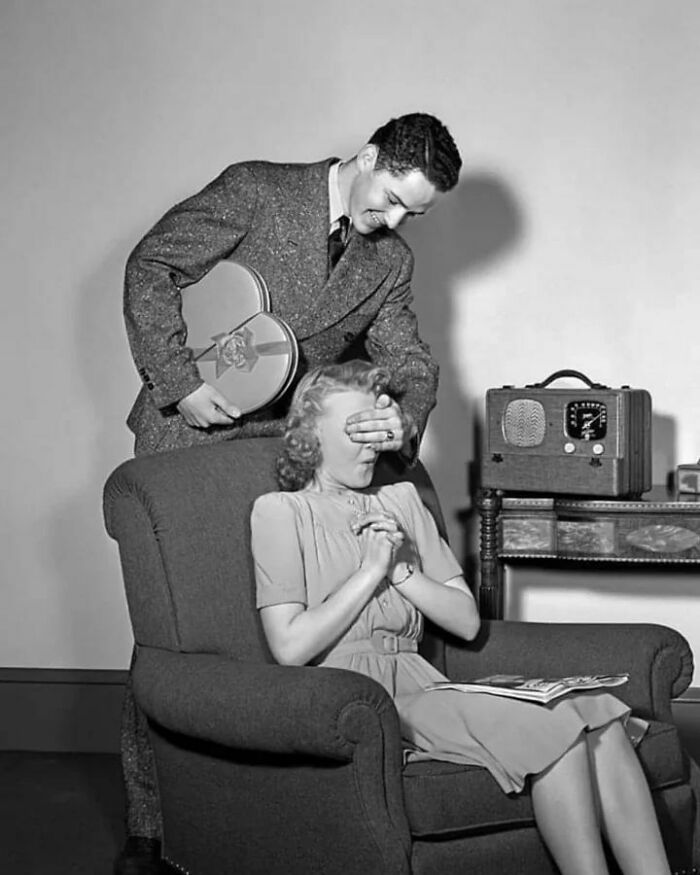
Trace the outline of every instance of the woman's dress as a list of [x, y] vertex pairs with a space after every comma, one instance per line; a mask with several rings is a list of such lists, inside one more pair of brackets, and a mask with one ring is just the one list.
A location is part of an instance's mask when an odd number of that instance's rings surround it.
[[[639, 740], [647, 725], [630, 715], [630, 709], [612, 694], [596, 691], [566, 697], [546, 706], [492, 695], [443, 690], [425, 691], [427, 685], [447, 679], [416, 652], [423, 625], [422, 615], [401, 593], [401, 588], [385, 580], [344, 635], [314, 662], [364, 673], [382, 684], [396, 702], [408, 759], [433, 759], [486, 767], [506, 793], [522, 791], [527, 775], [539, 773], [558, 760], [583, 733], [621, 719], [633, 741]], [[423, 573], [441, 583], [463, 573], [412, 483], [404, 482], [382, 487], [338, 493], [309, 491], [268, 493], [256, 500], [251, 520], [258, 607], [294, 602], [313, 607], [323, 602], [358, 569], [361, 557], [359, 539], [351, 528], [352, 522], [368, 510], [382, 510], [394, 516], [415, 547]]]

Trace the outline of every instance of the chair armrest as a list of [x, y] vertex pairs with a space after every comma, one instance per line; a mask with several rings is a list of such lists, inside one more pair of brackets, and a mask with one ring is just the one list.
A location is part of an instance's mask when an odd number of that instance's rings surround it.
[[352, 761], [356, 745], [379, 733], [383, 744], [397, 747], [396, 758], [400, 762], [400, 734], [398, 718], [393, 702], [382, 686], [371, 679], [357, 673], [340, 669], [252, 664], [213, 654], [188, 654], [140, 646], [133, 673], [134, 694], [138, 704], [151, 719], [165, 728], [181, 734], [235, 748], [278, 753], [315, 755], [343, 761]]
[[609, 674], [630, 673], [629, 683], [613, 690], [615, 695], [632, 707], [633, 711], [643, 717], [672, 722], [671, 700], [681, 694], [690, 684], [693, 672], [693, 658], [689, 645], [682, 635], [669, 627], [653, 624], [534, 623], [510, 621], [485, 621], [476, 640], [466, 645], [451, 639], [446, 648], [446, 674], [454, 680], [480, 677], [495, 673], [510, 673], [531, 676], [562, 676], [582, 674]]

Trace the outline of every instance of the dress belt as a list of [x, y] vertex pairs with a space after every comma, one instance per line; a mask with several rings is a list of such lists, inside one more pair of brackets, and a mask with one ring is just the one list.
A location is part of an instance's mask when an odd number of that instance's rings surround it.
[[341, 654], [371, 652], [387, 655], [392, 655], [402, 652], [418, 652], [418, 642], [412, 638], [397, 636], [387, 632], [375, 631], [370, 638], [344, 642], [333, 648], [332, 654]]

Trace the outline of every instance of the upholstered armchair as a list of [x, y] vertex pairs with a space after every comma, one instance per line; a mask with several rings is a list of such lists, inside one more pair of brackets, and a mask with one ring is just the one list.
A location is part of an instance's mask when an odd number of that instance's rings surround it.
[[[392, 701], [381, 686], [367, 677], [339, 669], [278, 666], [268, 652], [256, 611], [248, 521], [252, 503], [259, 494], [275, 489], [274, 462], [279, 445], [276, 439], [254, 439], [146, 456], [123, 463], [108, 479], [103, 497], [107, 530], [118, 543], [129, 610], [138, 653], [133, 676], [136, 700], [148, 717], [155, 755], [164, 823], [164, 855], [179, 871], [199, 875], [400, 875], [406, 873], [544, 874], [557, 872], [538, 835], [528, 794], [506, 797], [485, 769], [435, 762], [404, 764], [398, 720]], [[692, 657], [686, 641], [669, 627], [635, 624], [548, 624], [495, 621], [485, 623], [477, 640], [467, 646], [429, 629], [422, 644], [423, 654], [451, 678], [463, 679], [500, 671], [537, 674], [631, 672], [630, 682], [616, 692], [651, 724], [638, 752], [652, 789], [672, 867], [689, 870], [698, 863], [698, 770], [683, 750], [671, 716], [671, 699], [684, 691], [692, 678]], [[420, 466], [410, 474], [441, 520], [425, 471]]]

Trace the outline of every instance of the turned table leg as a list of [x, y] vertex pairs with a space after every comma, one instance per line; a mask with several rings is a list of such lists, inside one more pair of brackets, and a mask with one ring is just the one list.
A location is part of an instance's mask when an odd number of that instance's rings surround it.
[[494, 489], [482, 489], [477, 498], [477, 505], [481, 520], [480, 531], [480, 570], [479, 603], [481, 616], [485, 619], [503, 619], [503, 567], [498, 555], [498, 520], [501, 503], [500, 493]]

